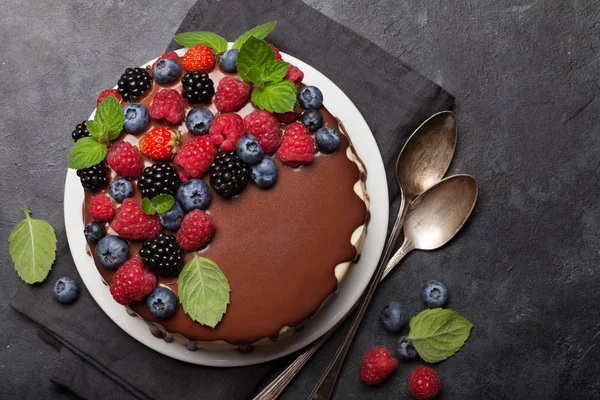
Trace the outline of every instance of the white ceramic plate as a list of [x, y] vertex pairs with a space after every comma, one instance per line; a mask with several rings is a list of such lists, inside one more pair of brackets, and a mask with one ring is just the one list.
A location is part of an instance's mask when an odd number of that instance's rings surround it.
[[[86, 242], [83, 232], [82, 206], [84, 199], [84, 191], [74, 169], [69, 169], [66, 178], [64, 204], [65, 225], [70, 249], [79, 273], [88, 290], [97, 303], [112, 320], [131, 336], [152, 349], [173, 358], [200, 365], [224, 367], [244, 366], [268, 361], [287, 355], [304, 347], [316, 340], [329, 330], [350, 310], [366, 287], [374, 271], [384, 245], [388, 221], [388, 193], [386, 176], [381, 156], [371, 131], [355, 105], [335, 84], [322, 74], [305, 63], [291, 56], [281, 53], [284, 59], [300, 68], [305, 74], [303, 83], [319, 87], [324, 95], [324, 104], [331, 113], [342, 121], [359, 155], [366, 167], [368, 175], [366, 184], [371, 202], [370, 208], [371, 218], [362, 254], [359, 262], [341, 284], [338, 293], [305, 325], [304, 329], [271, 345], [255, 348], [250, 354], [242, 354], [236, 351], [221, 351], [217, 352], [202, 350], [190, 351], [184, 346], [174, 343], [168, 343], [151, 335], [147, 324], [139, 318], [129, 316], [125, 308], [114, 301], [107, 286], [105, 286], [91, 256], [86, 253]], [[182, 56], [186, 50], [182, 49], [177, 51]], [[150, 65], [156, 60], [152, 60], [146, 65]]]

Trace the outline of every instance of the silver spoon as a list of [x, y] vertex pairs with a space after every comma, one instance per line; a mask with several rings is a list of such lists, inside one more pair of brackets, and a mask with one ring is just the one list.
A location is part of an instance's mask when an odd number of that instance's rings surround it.
[[[398, 157], [396, 164], [396, 178], [399, 185], [402, 198], [399, 212], [390, 236], [386, 244], [378, 269], [387, 263], [398, 237], [409, 203], [417, 196], [438, 182], [443, 177], [449, 166], [453, 157], [457, 139], [457, 124], [455, 115], [450, 111], [442, 111], [431, 116], [416, 129], [405, 144]], [[276, 378], [257, 395], [254, 400], [276, 399], [306, 363], [341, 323], [339, 323], [321, 338], [312, 344]], [[379, 278], [372, 282], [380, 282]]]

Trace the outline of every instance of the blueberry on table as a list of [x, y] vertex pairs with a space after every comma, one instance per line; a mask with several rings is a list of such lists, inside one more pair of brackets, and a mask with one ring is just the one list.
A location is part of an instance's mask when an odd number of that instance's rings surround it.
[[113, 181], [110, 186], [110, 194], [112, 198], [116, 201], [120, 203], [124, 201], [125, 199], [133, 196], [133, 187], [130, 181], [126, 179], [122, 178], [118, 178]]
[[430, 280], [423, 285], [421, 292], [421, 298], [424, 303], [427, 307], [432, 308], [442, 307], [446, 302], [448, 298], [448, 290], [444, 284], [436, 280]]
[[318, 148], [322, 151], [328, 153], [335, 152], [339, 148], [340, 144], [340, 140], [338, 132], [336, 130], [328, 128], [320, 128], [316, 133], [315, 137]]
[[220, 58], [219, 63], [222, 69], [226, 72], [237, 72], [237, 58], [239, 50], [237, 49], [229, 49], [222, 54]]
[[147, 296], [147, 305], [151, 313], [158, 318], [165, 319], [172, 317], [177, 309], [177, 296], [169, 289], [165, 287], [157, 287]]
[[410, 360], [417, 359], [419, 356], [414, 346], [405, 336], [401, 336], [398, 340], [396, 346], [396, 353], [399, 358], [404, 361], [408, 361]]
[[310, 109], [305, 111], [302, 115], [302, 121], [307, 128], [311, 131], [316, 131], [322, 127], [324, 121], [321, 112], [315, 109]]
[[139, 103], [131, 103], [123, 106], [124, 123], [123, 127], [126, 132], [134, 134], [139, 133], [145, 130], [150, 120], [149, 110], [143, 105]]
[[395, 302], [390, 302], [385, 306], [381, 312], [380, 319], [384, 327], [389, 331], [393, 332], [397, 332], [401, 330], [406, 323], [408, 318], [408, 314], [406, 309], [399, 303]]
[[79, 294], [79, 286], [77, 282], [73, 279], [69, 277], [62, 277], [57, 279], [53, 288], [53, 292], [55, 299], [59, 302], [63, 304], [69, 304], [74, 302], [78, 298]]
[[298, 98], [301, 106], [307, 109], [317, 109], [321, 107], [323, 103], [323, 95], [321, 91], [317, 87], [313, 86], [306, 86], [299, 91]]
[[275, 163], [271, 157], [264, 157], [261, 162], [252, 166], [251, 176], [254, 182], [261, 188], [268, 188], [272, 187], [275, 183], [277, 179], [277, 167]]
[[186, 125], [188, 129], [192, 134], [197, 135], [203, 135], [209, 132], [209, 129], [214, 119], [213, 113], [207, 108], [200, 106], [198, 106], [189, 111], [186, 117]]
[[85, 226], [84, 230], [84, 234], [88, 242], [95, 244], [106, 235], [106, 229], [104, 223], [97, 221], [92, 221]]
[[183, 183], [182, 183], [177, 192], [177, 199], [181, 204], [184, 210], [187, 212], [197, 209], [206, 210], [211, 202], [211, 195], [209, 186], [205, 182], [200, 179], [191, 179]]
[[263, 159], [264, 155], [264, 151], [255, 136], [251, 135], [248, 135], [241, 138], [238, 142], [236, 146], [236, 153], [241, 160], [246, 163], [251, 165], [259, 163]]
[[175, 201], [171, 209], [164, 213], [159, 213], [159, 220], [162, 226], [166, 229], [174, 232], [178, 230], [181, 222], [184, 216], [184, 212], [182, 207], [179, 202]]
[[181, 72], [181, 68], [177, 62], [173, 59], [164, 58], [156, 62], [152, 70], [152, 75], [155, 81], [161, 84], [165, 84], [173, 82], [179, 78]]
[[109, 269], [116, 269], [125, 263], [129, 256], [129, 246], [126, 241], [119, 237], [114, 235], [110, 235], [104, 237], [97, 242], [95, 253], [100, 264]]

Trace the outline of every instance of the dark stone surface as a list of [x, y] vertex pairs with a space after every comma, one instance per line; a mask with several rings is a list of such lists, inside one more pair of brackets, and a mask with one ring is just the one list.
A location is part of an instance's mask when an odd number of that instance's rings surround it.
[[[388, 299], [402, 302], [414, 315], [423, 308], [417, 296], [422, 282], [434, 278], [445, 282], [451, 291], [450, 306], [470, 319], [476, 326], [470, 339], [456, 356], [436, 366], [444, 385], [442, 398], [455, 399], [571, 399], [600, 398], [599, 366], [600, 348], [600, 301], [597, 295], [600, 231], [600, 9], [594, 1], [471, 1], [449, 6], [450, 2], [308, 0], [309, 4], [390, 51], [456, 96], [460, 140], [451, 172], [473, 173], [480, 185], [480, 199], [472, 217], [459, 237], [439, 252], [414, 252], [379, 290], [346, 363], [335, 397], [341, 399], [408, 398], [407, 377], [412, 364], [402, 366], [384, 386], [372, 390], [359, 382], [357, 372], [362, 353], [377, 343], [393, 348], [395, 338], [380, 328], [377, 315]], [[88, 116], [99, 90], [112, 86], [125, 67], [140, 64], [162, 52], [193, 0], [173, 2], [113, 1], [91, 4], [69, 1], [32, 3], [26, 6], [15, 0], [5, 0], [0, 18], [0, 93], [0, 158], [3, 172], [0, 181], [0, 240], [5, 247], [10, 230], [22, 217], [20, 206], [29, 205], [37, 216], [49, 220], [58, 232], [63, 231], [62, 192], [70, 133], [76, 124]], [[4, 299], [0, 304], [0, 398], [73, 399], [48, 381], [59, 354], [36, 336], [37, 328], [10, 308], [7, 301], [21, 285], [5, 248], [0, 254]], [[329, 360], [317, 356], [287, 390], [283, 399], [304, 399]]]

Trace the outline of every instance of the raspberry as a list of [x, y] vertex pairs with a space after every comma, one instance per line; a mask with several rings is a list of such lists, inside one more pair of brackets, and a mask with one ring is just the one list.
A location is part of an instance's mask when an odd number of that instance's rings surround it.
[[291, 64], [289, 64], [288, 71], [284, 79], [288, 80], [296, 84], [301, 82], [304, 76], [304, 73], [297, 67]]
[[273, 44], [269, 43], [268, 43], [271, 48], [273, 51], [275, 55], [275, 59], [278, 60], [282, 60], [282, 57], [279, 51]]
[[194, 178], [198, 178], [208, 170], [217, 152], [216, 146], [205, 136], [200, 136], [182, 146], [181, 146], [174, 159], [175, 164], [183, 168], [189, 177]]
[[197, 45], [192, 47], [187, 51], [182, 60], [182, 64], [183, 68], [190, 72], [197, 71], [203, 73], [207, 73], [212, 70], [215, 64], [215, 58], [213, 53], [210, 47], [202, 45]]
[[125, 178], [135, 178], [139, 176], [143, 169], [143, 162], [139, 153], [139, 148], [128, 142], [122, 142], [111, 148], [107, 155], [107, 163], [115, 172], [117, 174]]
[[209, 131], [210, 135], [210, 140], [214, 143], [219, 146], [221, 150], [229, 151], [234, 150], [238, 141], [244, 133], [244, 123], [242, 117], [235, 113], [226, 113], [224, 114], [220, 114], [216, 116], [212, 123]]
[[122, 98], [118, 91], [114, 89], [106, 89], [101, 92], [97, 99], [97, 102], [96, 107], [98, 107], [102, 101], [112, 94], [113, 95], [114, 95], [119, 102], [122, 101]]
[[159, 219], [157, 215], [149, 215], [144, 213], [137, 202], [129, 198], [124, 200], [121, 206], [117, 211], [110, 227], [122, 237], [135, 240], [150, 239], [154, 238], [162, 229]]
[[277, 154], [282, 162], [292, 165], [308, 164], [308, 163], [312, 162], [315, 149], [313, 140], [309, 133], [308, 129], [301, 123], [296, 122], [291, 124], [286, 128], [282, 142]]
[[438, 375], [432, 368], [424, 366], [418, 366], [411, 371], [409, 378], [409, 387], [412, 394], [417, 400], [430, 400], [436, 397], [439, 392], [441, 387], [441, 383]]
[[178, 171], [179, 178], [182, 183], [185, 182], [190, 179], [188, 175], [184, 172], [182, 171]]
[[177, 60], [179, 57], [177, 53], [173, 51], [165, 53], [159, 57], [158, 58], [152, 65], [152, 67], [153, 69], [157, 62], [163, 59], [172, 59]]
[[382, 382], [396, 369], [397, 363], [396, 359], [393, 358], [384, 346], [375, 346], [365, 354], [362, 359], [360, 369], [360, 378], [368, 385], [376, 385]]
[[92, 197], [88, 205], [88, 209], [93, 219], [100, 221], [108, 221], [112, 219], [115, 215], [115, 210], [111, 201], [110, 198], [103, 194], [98, 194]]
[[275, 113], [276, 117], [281, 123], [290, 124], [296, 121], [299, 115], [297, 112], [293, 111], [289, 112], [281, 113]]
[[271, 155], [275, 153], [281, 143], [279, 124], [276, 117], [271, 113], [265, 110], [261, 110], [250, 113], [244, 117], [244, 125], [246, 132], [256, 137], [266, 154]]
[[140, 142], [140, 149], [143, 154], [155, 160], [162, 161], [170, 160], [175, 152], [179, 143], [179, 134], [177, 131], [164, 127], [160, 127], [152, 130], [145, 135]]
[[215, 231], [215, 224], [208, 214], [201, 210], [195, 209], [186, 215], [180, 224], [180, 228], [177, 234], [177, 242], [182, 249], [194, 251], [206, 245], [211, 239]]
[[127, 305], [135, 301], [140, 301], [153, 290], [156, 285], [156, 277], [152, 272], [143, 266], [142, 262], [138, 259], [130, 259], [123, 264], [116, 272], [110, 285], [110, 291], [114, 299], [120, 304]]
[[219, 82], [214, 99], [214, 103], [217, 109], [222, 112], [232, 112], [240, 109], [249, 97], [250, 93], [250, 85], [237, 78], [229, 76], [224, 78]]
[[164, 89], [155, 94], [150, 111], [150, 116], [155, 119], [160, 119], [164, 118], [169, 122], [173, 124], [178, 124], [182, 122], [185, 114], [183, 99], [180, 93], [174, 89]]

